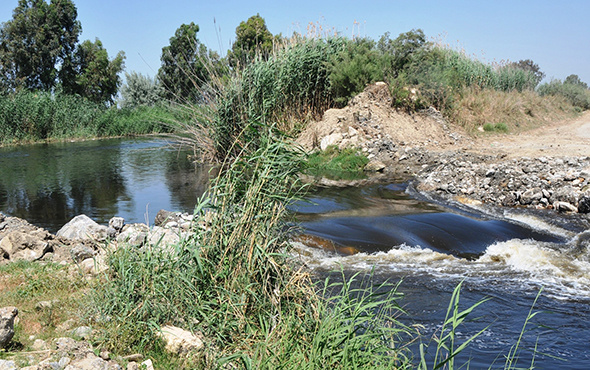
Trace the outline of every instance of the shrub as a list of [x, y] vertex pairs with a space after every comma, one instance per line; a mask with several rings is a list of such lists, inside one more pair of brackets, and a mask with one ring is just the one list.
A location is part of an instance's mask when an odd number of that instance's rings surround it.
[[559, 80], [554, 80], [550, 82], [539, 85], [538, 92], [541, 96], [554, 95], [563, 96], [574, 106], [584, 110], [590, 109], [590, 91], [580, 84], [568, 83], [564, 83]]
[[132, 108], [140, 106], [152, 106], [162, 101], [164, 93], [164, 89], [157, 80], [151, 78], [135, 72], [125, 73], [126, 78], [126, 82], [121, 89], [121, 107], [126, 108]]
[[330, 73], [329, 78], [335, 103], [339, 106], [343, 106], [347, 104], [350, 98], [364, 90], [367, 85], [375, 82], [384, 80], [386, 71], [385, 58], [375, 47], [375, 43], [371, 39], [362, 38], [351, 41], [346, 39], [344, 49], [333, 55], [330, 62]]

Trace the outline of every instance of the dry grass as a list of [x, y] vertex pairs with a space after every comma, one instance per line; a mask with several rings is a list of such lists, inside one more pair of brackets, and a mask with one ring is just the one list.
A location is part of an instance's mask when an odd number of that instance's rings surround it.
[[464, 90], [451, 113], [451, 119], [471, 133], [477, 132], [477, 128], [486, 124], [495, 124], [502, 123], [506, 124], [510, 132], [519, 132], [553, 122], [569, 118], [575, 115], [575, 110], [565, 99], [559, 96], [548, 96], [542, 97], [533, 91], [526, 91], [520, 92], [514, 91], [508, 92], [486, 89], [471, 88]]
[[[12, 342], [13, 349], [26, 348], [37, 338], [47, 340], [63, 334], [72, 328], [61, 325], [68, 320], [73, 319], [74, 324], [81, 325], [81, 310], [84, 303], [84, 293], [88, 283], [77, 273], [71, 274], [67, 267], [55, 264], [35, 262], [15, 262], [7, 265], [0, 266], [0, 307], [11, 306], [17, 307], [19, 311], [15, 327], [16, 335]], [[52, 306], [40, 307], [39, 302], [52, 302]], [[11, 352], [10, 348], [7, 355]]]

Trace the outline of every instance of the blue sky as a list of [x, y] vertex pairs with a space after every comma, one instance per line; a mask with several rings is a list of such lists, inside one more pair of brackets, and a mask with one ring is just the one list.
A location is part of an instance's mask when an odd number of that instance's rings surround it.
[[[150, 0], [74, 0], [83, 29], [81, 40], [100, 38], [111, 57], [121, 50], [126, 53], [126, 71], [135, 71], [153, 77], [160, 65], [161, 50], [182, 23], [196, 22], [200, 27], [199, 38], [207, 46], [225, 54], [234, 38], [235, 30], [239, 23], [258, 13], [266, 20], [269, 30], [274, 34], [290, 35], [295, 31], [306, 33], [308, 23], [320, 24], [326, 29], [334, 29], [346, 36], [359, 35], [376, 39], [388, 30], [394, 37], [413, 28], [422, 28], [428, 37], [441, 40], [486, 62], [517, 61], [521, 59], [531, 59], [538, 64], [548, 78], [564, 79], [568, 74], [578, 74], [583, 81], [590, 83], [590, 0], [563, 1], [529, 0], [448, 1], [404, 0], [377, 1], [319, 0], [280, 1]], [[0, 7], [0, 22], [9, 20], [19, 0], [2, 0]]]

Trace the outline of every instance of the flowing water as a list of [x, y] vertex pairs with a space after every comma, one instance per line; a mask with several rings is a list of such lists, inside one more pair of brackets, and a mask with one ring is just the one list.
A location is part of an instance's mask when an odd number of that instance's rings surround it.
[[[535, 367], [546, 369], [590, 369], [590, 266], [588, 222], [584, 218], [557, 216], [551, 213], [513, 209], [467, 208], [459, 204], [442, 203], [413, 192], [408, 179], [400, 178], [389, 182], [357, 188], [322, 188], [313, 190], [306, 199], [293, 207], [308, 238], [295, 243], [295, 251], [316, 274], [337, 279], [343, 274], [329, 272], [336, 270], [350, 276], [358, 272], [372, 274], [372, 282], [401, 281], [399, 289], [404, 295], [401, 304], [408, 313], [401, 319], [421, 332], [426, 341], [440, 330], [453, 289], [462, 281], [461, 307], [466, 308], [484, 298], [490, 298], [475, 310], [469, 322], [459, 328], [458, 336], [464, 339], [488, 327], [460, 358], [458, 364], [470, 360], [470, 369], [503, 368], [503, 357], [518, 338], [528, 313], [541, 288], [539, 299], [533, 310], [539, 312], [528, 327], [523, 340], [520, 366], [528, 366], [533, 358], [531, 350], [536, 346]], [[127, 222], [151, 222], [159, 209], [190, 211], [209, 180], [209, 168], [191, 164], [187, 152], [177, 150], [161, 139], [137, 138], [0, 148], [0, 212], [20, 217], [54, 232], [76, 215], [83, 213], [105, 225], [112, 216], [123, 216]]]
[[[439, 334], [453, 289], [462, 281], [461, 308], [465, 309], [482, 299], [490, 298], [475, 310], [469, 322], [459, 328], [459, 337], [464, 339], [488, 327], [460, 357], [457, 363], [470, 362], [471, 369], [503, 368], [504, 358], [518, 339], [528, 314], [541, 288], [542, 292], [533, 310], [539, 312], [527, 328], [521, 348], [519, 366], [529, 366], [533, 360], [532, 351], [537, 345], [537, 353], [534, 357], [536, 368], [553, 369], [590, 369], [590, 256], [586, 248], [590, 234], [584, 233], [588, 226], [586, 219], [574, 217], [558, 218], [553, 214], [516, 209], [466, 208], [459, 204], [440, 204], [413, 193], [404, 179], [392, 179], [392, 184], [342, 189], [318, 189], [296, 207], [305, 232], [311, 234], [313, 243], [297, 242], [294, 246], [306, 263], [322, 277], [337, 269], [350, 277], [359, 271], [369, 273], [374, 283], [402, 281], [398, 289], [405, 294], [401, 304], [408, 313], [401, 321], [419, 328], [426, 339]], [[325, 239], [335, 242], [336, 248], [316, 248]], [[418, 342], [412, 348], [418, 350]]]

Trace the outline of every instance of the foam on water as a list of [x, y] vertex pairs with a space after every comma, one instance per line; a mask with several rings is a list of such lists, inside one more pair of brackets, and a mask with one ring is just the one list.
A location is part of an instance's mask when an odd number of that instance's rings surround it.
[[509, 211], [505, 211], [504, 215], [507, 219], [519, 222], [526, 225], [532, 229], [568, 238], [574, 237], [574, 233], [570, 231], [549, 223], [538, 217], [534, 215], [522, 213], [517, 213]]
[[417, 246], [398, 245], [386, 252], [369, 253], [360, 253], [350, 256], [342, 256], [316, 248], [312, 248], [300, 243], [294, 243], [294, 249], [309, 268], [321, 270], [361, 270], [368, 271], [374, 269], [376, 273], [394, 274], [400, 277], [424, 274], [447, 279], [466, 278], [475, 283], [487, 284], [501, 282], [506, 288], [515, 287], [526, 288], [532, 286], [543, 286], [547, 295], [560, 299], [590, 299], [590, 262], [578, 259], [568, 253], [569, 247], [560, 244], [560, 250], [554, 244], [538, 242], [534, 240], [513, 239], [508, 241], [495, 243], [487, 247], [484, 254], [475, 260], [468, 260]]

